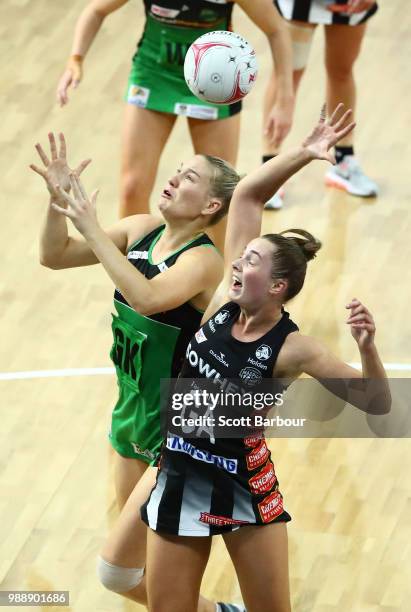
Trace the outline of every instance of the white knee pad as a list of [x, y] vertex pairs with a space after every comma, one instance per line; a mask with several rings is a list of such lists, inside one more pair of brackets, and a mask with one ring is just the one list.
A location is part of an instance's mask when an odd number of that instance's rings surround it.
[[97, 563], [97, 574], [101, 583], [109, 590], [118, 593], [125, 593], [133, 589], [142, 581], [144, 574], [144, 568], [126, 568], [109, 563], [100, 556], [99, 555]]
[[293, 55], [293, 70], [304, 70], [307, 64], [315, 28], [301, 26], [294, 23], [288, 23], [289, 30], [291, 35]]

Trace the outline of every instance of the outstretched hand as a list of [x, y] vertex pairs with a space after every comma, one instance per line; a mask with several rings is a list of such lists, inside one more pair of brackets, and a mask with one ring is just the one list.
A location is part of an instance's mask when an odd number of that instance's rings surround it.
[[368, 309], [357, 299], [353, 298], [346, 308], [350, 310], [350, 315], [346, 323], [350, 325], [352, 335], [358, 344], [360, 350], [368, 347], [373, 343], [376, 329], [374, 321], [372, 316]]
[[63, 134], [59, 133], [60, 148], [58, 152], [55, 137], [53, 133], [48, 134], [51, 158], [50, 160], [38, 142], [35, 146], [40, 158], [44, 165], [43, 169], [31, 163], [30, 168], [44, 179], [48, 190], [53, 201], [58, 203], [62, 206], [66, 206], [64, 201], [56, 188], [58, 184], [64, 192], [69, 192], [71, 187], [70, 178], [70, 174], [79, 177], [84, 170], [90, 163], [92, 159], [87, 159], [83, 161], [73, 170], [68, 165], [66, 154], [66, 142]]
[[301, 145], [308, 150], [315, 159], [324, 159], [335, 165], [335, 158], [330, 149], [338, 142], [353, 130], [355, 126], [355, 122], [348, 122], [352, 112], [351, 108], [342, 114], [344, 106], [341, 102], [333, 112], [330, 118], [326, 119], [326, 105], [324, 104], [321, 110], [319, 121], [311, 133]]

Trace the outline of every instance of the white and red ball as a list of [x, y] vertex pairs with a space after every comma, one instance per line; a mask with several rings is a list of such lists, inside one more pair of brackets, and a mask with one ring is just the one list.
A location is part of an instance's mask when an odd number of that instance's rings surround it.
[[200, 99], [215, 104], [231, 104], [240, 100], [250, 92], [256, 79], [258, 69], [255, 51], [245, 39], [236, 33], [227, 31], [213, 31], [205, 34], [196, 39], [189, 48], [185, 57], [184, 68], [184, 74], [187, 85], [193, 94]]

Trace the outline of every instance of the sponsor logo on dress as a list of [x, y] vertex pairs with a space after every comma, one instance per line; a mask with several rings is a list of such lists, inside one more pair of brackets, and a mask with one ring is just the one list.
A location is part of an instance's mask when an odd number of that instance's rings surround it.
[[277, 480], [274, 468], [274, 466], [271, 461], [268, 461], [266, 466], [250, 479], [249, 482], [250, 487], [253, 493], [259, 494], [268, 492], [273, 487]]
[[207, 341], [207, 337], [205, 335], [204, 331], [201, 329], [196, 332], [195, 337], [197, 341], [197, 343], [201, 343]]
[[130, 84], [128, 92], [127, 101], [132, 104], [134, 104], [140, 107], [145, 108], [147, 104], [150, 93], [150, 89], [133, 84]]
[[192, 368], [196, 368], [200, 375], [213, 380], [215, 384], [219, 386], [221, 390], [225, 390], [227, 393], [242, 392], [242, 388], [235, 384], [228, 378], [224, 377], [208, 362], [200, 356], [198, 354], [192, 347], [190, 342], [187, 348], [186, 354], [186, 358]]
[[237, 520], [227, 517], [217, 515], [213, 515], [209, 513], [205, 512], [201, 512], [199, 520], [204, 523], [211, 525], [221, 526], [232, 525], [239, 525], [248, 524], [248, 521]]
[[207, 378], [220, 378], [220, 374], [210, 364], [197, 354], [196, 350], [192, 350], [191, 343], [187, 346], [186, 357], [189, 363], [193, 368], [197, 368], [200, 374], [205, 376]]
[[213, 332], [211, 333], [215, 333], [216, 328], [214, 324], [212, 319], [210, 319], [210, 322], [209, 320], [208, 325], [210, 329]]
[[159, 263], [157, 267], [158, 267], [159, 271], [162, 272], [166, 271], [168, 268], [167, 264], [164, 262], [160, 262], [162, 263]]
[[131, 444], [133, 448], [134, 453], [139, 454], [148, 458], [152, 460], [155, 459], [156, 455], [151, 451], [147, 449], [143, 450], [138, 444], [131, 442]]
[[171, 19], [175, 19], [177, 17], [180, 12], [180, 10], [176, 9], [172, 9], [153, 4], [151, 7], [151, 11], [154, 15]]
[[198, 448], [183, 438], [170, 435], [167, 438], [166, 447], [171, 451], [184, 453], [196, 460], [211, 464], [230, 473], [237, 473], [237, 459], [226, 458]]
[[212, 356], [226, 367], [229, 367], [229, 365], [225, 360], [225, 354], [223, 354], [220, 350], [220, 355], [218, 355], [211, 349], [210, 348], [209, 352]]
[[176, 103], [174, 106], [174, 113], [178, 115], [184, 116], [197, 119], [201, 119], [214, 120], [218, 118], [218, 109], [210, 106], [205, 106], [194, 104], [190, 104]]
[[268, 366], [250, 357], [247, 359], [247, 363], [251, 363], [250, 364], [258, 367], [264, 370], [268, 370]]
[[266, 444], [265, 440], [262, 440], [259, 445], [250, 452], [246, 457], [247, 467], [249, 471], [253, 470], [259, 467], [265, 463], [269, 457], [269, 451]]
[[256, 354], [257, 359], [262, 360], [266, 360], [270, 358], [272, 354], [272, 350], [271, 347], [265, 344], [263, 344], [259, 347], [258, 347], [255, 354]]
[[250, 367], [246, 367], [241, 370], [238, 376], [243, 380], [245, 384], [249, 386], [253, 386], [261, 382], [262, 378], [262, 375], [260, 371], [254, 368]]
[[283, 505], [283, 499], [281, 494], [279, 491], [275, 491], [267, 497], [261, 502], [258, 505], [259, 510], [261, 518], [264, 523], [269, 523], [284, 512]]
[[249, 447], [254, 448], [260, 444], [262, 439], [261, 436], [256, 436], [249, 436], [245, 438], [244, 437], [244, 442], [245, 446]]
[[132, 260], [138, 259], [142, 259], [147, 260], [148, 258], [148, 251], [130, 251], [127, 255], [127, 259]]

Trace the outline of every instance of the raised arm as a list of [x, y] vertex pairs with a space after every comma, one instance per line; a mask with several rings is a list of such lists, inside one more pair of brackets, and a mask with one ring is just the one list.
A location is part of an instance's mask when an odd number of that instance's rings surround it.
[[[280, 376], [295, 378], [304, 373], [316, 379], [331, 392], [365, 412], [372, 414], [384, 414], [390, 411], [391, 403], [391, 395], [385, 370], [379, 356], [375, 341], [376, 326], [372, 314], [358, 299], [355, 298], [345, 307], [351, 311], [346, 322], [350, 327], [352, 335], [357, 344], [362, 364], [362, 371], [353, 368], [338, 358], [321, 342], [311, 337], [303, 336], [299, 334], [290, 334], [277, 360], [275, 375]], [[347, 380], [347, 385], [341, 385], [340, 380]]]
[[228, 216], [225, 246], [225, 269], [230, 270], [232, 261], [240, 256], [248, 242], [260, 235], [263, 210], [265, 202], [270, 198], [285, 181], [313, 160], [325, 160], [331, 163], [336, 163], [330, 150], [336, 143], [354, 128], [354, 123], [350, 122], [351, 109], [342, 114], [343, 105], [339, 104], [329, 119], [326, 119], [324, 106], [322, 110], [319, 121], [311, 133], [298, 148], [288, 153], [281, 154], [261, 166], [241, 180], [234, 192]]
[[325, 105], [321, 112], [319, 121], [311, 133], [304, 141], [300, 147], [288, 153], [281, 154], [261, 166], [240, 181], [234, 192], [229, 211], [224, 250], [224, 276], [204, 316], [203, 321], [207, 319], [227, 301], [228, 289], [231, 283], [232, 273], [232, 262], [240, 256], [249, 242], [260, 235], [264, 204], [287, 179], [313, 160], [325, 160], [335, 164], [335, 160], [330, 150], [335, 144], [355, 127], [355, 123], [349, 121], [351, 109], [342, 114], [343, 105], [339, 104], [329, 119], [326, 119]]
[[274, 4], [273, 0], [237, 0], [237, 2], [256, 25], [265, 33], [270, 47], [277, 88], [277, 93], [275, 103], [269, 114], [268, 120], [264, 130], [267, 136], [272, 143], [274, 148], [277, 149], [288, 133], [291, 127], [294, 108], [294, 96], [292, 76], [292, 52], [291, 39], [285, 21], [280, 15]]
[[[141, 314], [148, 315], [172, 309], [197, 297], [202, 298], [215, 288], [221, 277], [222, 271], [222, 260], [213, 248], [197, 247], [181, 255], [174, 266], [149, 280], [129, 262], [118, 247], [102, 229], [97, 220], [95, 205], [98, 191], [94, 191], [89, 199], [79, 179], [72, 174], [70, 178], [72, 194], [65, 192], [59, 186], [57, 189], [61, 202], [50, 204], [54, 212], [71, 220], [76, 228], [83, 236], [89, 248], [132, 308]], [[65, 206], [60, 205], [62, 200]]]
[[80, 15], [76, 23], [73, 43], [71, 53], [65, 70], [59, 81], [56, 93], [57, 99], [61, 106], [65, 105], [68, 101], [68, 90], [71, 85], [75, 89], [82, 79], [83, 73], [83, 61], [106, 16], [124, 5], [129, 0], [92, 0], [84, 9]]
[[[43, 168], [33, 164], [29, 167], [44, 179], [49, 193], [49, 203], [42, 228], [40, 240], [40, 260], [41, 264], [52, 269], [60, 269], [83, 266], [99, 263], [99, 261], [84, 238], [71, 237], [68, 232], [66, 218], [53, 209], [53, 204], [58, 204], [63, 207], [67, 206], [55, 186], [60, 185], [61, 189], [68, 192], [70, 188], [70, 173], [78, 177], [91, 161], [89, 159], [82, 162], [75, 170], [71, 170], [67, 162], [65, 138], [63, 134], [59, 134], [59, 150], [57, 147], [54, 135], [50, 133], [48, 137], [50, 145], [50, 157], [47, 156], [40, 144], [36, 144], [36, 149], [43, 164]], [[107, 235], [124, 254], [130, 239], [136, 239], [160, 223], [149, 215], [140, 215], [123, 219], [107, 231]]]

